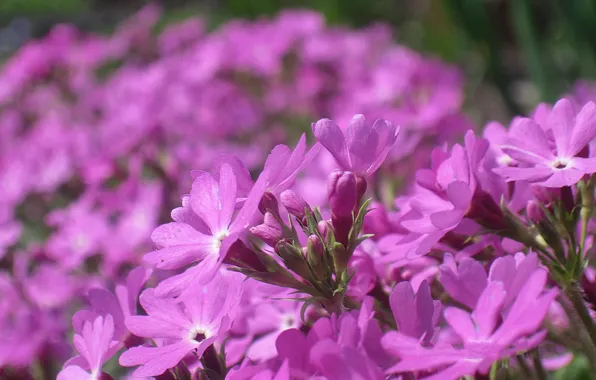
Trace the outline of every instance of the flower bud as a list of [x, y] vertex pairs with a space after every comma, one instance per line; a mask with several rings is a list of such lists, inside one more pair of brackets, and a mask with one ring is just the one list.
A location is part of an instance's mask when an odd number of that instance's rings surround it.
[[275, 251], [282, 260], [287, 268], [300, 276], [305, 279], [309, 279], [310, 278], [308, 266], [306, 259], [303, 254], [301, 249], [298, 248], [293, 245], [286, 239], [281, 239], [275, 247]]
[[528, 218], [532, 223], [536, 224], [540, 222], [544, 219], [545, 215], [544, 212], [539, 205], [539, 203], [533, 200], [530, 200], [526, 208], [526, 214]]
[[357, 203], [357, 189], [356, 178], [354, 173], [346, 171], [333, 171], [328, 178], [328, 196], [331, 210], [334, 215], [342, 217], [351, 215]]
[[303, 198], [292, 190], [286, 190], [282, 192], [280, 198], [282, 203], [289, 213], [297, 218], [301, 221], [305, 218], [305, 210], [310, 208], [310, 207]]
[[492, 230], [502, 230], [508, 227], [507, 226], [504, 220], [504, 214], [500, 207], [489, 193], [481, 189], [476, 189], [476, 190], [472, 198], [471, 204], [466, 213], [466, 217], [473, 220], [482, 226], [483, 226]]
[[533, 194], [537, 200], [544, 204], [548, 206], [553, 202], [560, 199], [560, 190], [557, 188], [548, 188], [536, 185], [532, 185], [531, 189]]
[[[298, 289], [305, 285], [301, 282], [275, 259], [265, 252], [258, 250], [253, 250], [248, 247], [239, 238], [231, 246], [223, 262], [236, 268], [230, 268], [258, 281], [277, 286]], [[134, 346], [139, 346], [142, 342], [137, 342]]]
[[592, 306], [596, 306], [596, 272], [592, 267], [587, 267], [582, 276], [580, 282], [586, 301], [590, 303]]
[[263, 195], [259, 203], [259, 210], [263, 215], [267, 213], [271, 213], [274, 215], [279, 216], [279, 210], [278, 201], [274, 194], [268, 191], [266, 191]]
[[326, 238], [330, 227], [329, 224], [329, 222], [322, 220], [323, 221], [319, 221], [317, 225], [317, 229], [320, 234], [323, 238]]
[[317, 235], [311, 235], [308, 237], [307, 250], [307, 260], [310, 266], [318, 279], [324, 279], [327, 268], [325, 268], [323, 258], [324, 252], [324, 248], [320, 239]]
[[266, 243], [272, 247], [275, 247], [278, 242], [283, 238], [283, 231], [282, 227], [274, 215], [266, 211], [264, 219], [264, 223], [254, 227], [250, 227], [250, 232], [258, 237]]
[[350, 259], [349, 254], [344, 245], [336, 242], [333, 248], [332, 254], [335, 268], [335, 273], [338, 275], [342, 274], [347, 268]]
[[562, 186], [564, 187], [560, 188], [561, 194], [561, 198], [564, 209], [569, 213], [572, 213], [575, 207], [575, 198], [574, 196], [572, 187], [568, 186]]
[[243, 242], [239, 238], [229, 248], [223, 263], [258, 272], [267, 272], [267, 268], [259, 258], [258, 255]]
[[356, 203], [355, 207], [361, 202], [363, 197], [366, 192], [367, 188], [367, 182], [365, 177], [357, 176], [355, 177], [356, 181]]

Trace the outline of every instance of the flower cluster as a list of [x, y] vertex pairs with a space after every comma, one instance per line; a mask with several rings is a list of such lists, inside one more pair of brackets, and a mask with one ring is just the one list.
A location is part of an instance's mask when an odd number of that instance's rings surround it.
[[[399, 146], [401, 129], [385, 118], [371, 122], [359, 113], [344, 127], [327, 118], [311, 124], [317, 142], [308, 150], [304, 135], [293, 150], [283, 144], [273, 148], [255, 181], [237, 156], [220, 156], [211, 171], [195, 171], [190, 193], [182, 198], [182, 206], [172, 211], [172, 221], [156, 228], [151, 237], [157, 249], [144, 255], [144, 262], [157, 273], [157, 284], [140, 293], [141, 310], [136, 316], [124, 307], [98, 311], [98, 292], [90, 293], [92, 309], [75, 315], [76, 344], [81, 356], [96, 334], [103, 337], [103, 350], [84, 367], [72, 367], [77, 358], [68, 362], [60, 376], [85, 371], [100, 373], [102, 360], [119, 345], [127, 347], [117, 360], [122, 368], [135, 367], [131, 376], [183, 379], [384, 379], [389, 377], [457, 380], [465, 376], [509, 376], [546, 378], [548, 371], [560, 369], [581, 353], [591, 358], [596, 347], [596, 327], [589, 304], [582, 296], [582, 287], [594, 291], [594, 274], [589, 267], [595, 182], [590, 168], [596, 161], [588, 146], [596, 137], [596, 105], [563, 98], [553, 106], [542, 105], [531, 118], [516, 118], [509, 129], [492, 122], [481, 137], [468, 130], [462, 145], [434, 149], [429, 168], [419, 169], [407, 195], [396, 198], [394, 208], [371, 202], [385, 179], [377, 171]], [[326, 201], [314, 206], [305, 200], [304, 175], [328, 153], [336, 164], [327, 171]], [[104, 290], [104, 304], [114, 304], [117, 297]], [[145, 270], [138, 268], [130, 274], [140, 279]], [[124, 333], [115, 333], [121, 323], [124, 314]]]
[[[461, 86], [457, 71], [393, 43], [384, 26], [355, 31], [325, 26], [319, 15], [302, 11], [285, 12], [272, 20], [229, 23], [208, 34], [197, 19], [173, 26], [156, 35], [151, 30], [159, 15], [150, 6], [107, 37], [82, 35], [68, 27], [59, 27], [44, 40], [27, 45], [7, 63], [0, 75], [0, 227], [0, 288], [0, 375], [7, 379], [50, 376], [55, 362], [64, 363], [56, 376], [61, 380], [126, 378], [187, 379], [379, 379], [542, 378], [583, 355], [596, 367], [596, 270], [592, 267], [596, 160], [596, 109], [587, 86], [553, 105], [541, 104], [530, 117], [516, 117], [508, 128], [493, 121], [478, 135], [460, 112]], [[75, 357], [66, 342], [71, 310]]]
[[[414, 166], [424, 166], [429, 158], [421, 151], [456, 138], [467, 121], [460, 111], [463, 89], [458, 70], [394, 43], [387, 27], [379, 25], [360, 30], [327, 26], [320, 14], [309, 11], [287, 11], [270, 20], [229, 22], [207, 32], [203, 20], [193, 18], [156, 32], [160, 9], [150, 5], [106, 35], [86, 34], [69, 25], [57, 25], [44, 39], [29, 42], [0, 66], [0, 275], [2, 287], [0, 317], [0, 378], [38, 372], [49, 378], [55, 374], [55, 364], [69, 358], [70, 314], [86, 302], [97, 308], [107, 296], [94, 293], [98, 289], [115, 292], [127, 283], [127, 271], [140, 265], [158, 269], [148, 283], [155, 285], [169, 271], [199, 265], [159, 283], [156, 295], [177, 295], [217, 274], [230, 247], [254, 225], [262, 197], [272, 200], [290, 188], [298, 173], [307, 167], [313, 187], [302, 181], [300, 186], [312, 189], [303, 196], [310, 200], [325, 194], [313, 185], [326, 183], [326, 168], [335, 165], [330, 154], [311, 166], [307, 165], [322, 148], [308, 149], [305, 136], [310, 122], [326, 116], [348, 121], [354, 108], [372, 115], [388, 114], [401, 128], [402, 149], [391, 151], [384, 169], [396, 184], [410, 181]], [[110, 326], [114, 325], [113, 340], [123, 342], [124, 321], [115, 307], [78, 322], [74, 331], [82, 339], [99, 339], [111, 351]], [[77, 350], [90, 366], [76, 364], [92, 373], [99, 368], [101, 352], [94, 348], [92, 356], [77, 342]], [[284, 141], [298, 142], [295, 150], [277, 146], [268, 160], [266, 152]], [[250, 174], [260, 170], [267, 160], [266, 174], [254, 182]], [[136, 314], [136, 301], [131, 300], [123, 315]], [[182, 207], [171, 213], [192, 184], [192, 193], [182, 198]], [[415, 165], [404, 159], [412, 154], [417, 147]], [[136, 286], [129, 293], [135, 298], [141, 289]], [[214, 195], [202, 200], [203, 191]], [[277, 222], [270, 214], [265, 220]]]

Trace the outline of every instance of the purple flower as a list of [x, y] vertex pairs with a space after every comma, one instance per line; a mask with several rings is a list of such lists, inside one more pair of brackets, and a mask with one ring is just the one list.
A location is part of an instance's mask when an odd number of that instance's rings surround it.
[[19, 222], [10, 220], [5, 222], [0, 222], [0, 259], [5, 255], [6, 249], [16, 243], [20, 237], [22, 232], [22, 226]]
[[355, 115], [348, 125], [345, 134], [336, 123], [328, 119], [322, 119], [313, 125], [313, 131], [318, 141], [333, 155], [341, 169], [351, 171], [360, 176], [367, 177], [371, 175], [380, 167], [396, 140], [399, 130], [389, 121], [381, 119], [376, 120], [372, 126], [367, 123], [363, 115]]
[[310, 359], [312, 364], [319, 374], [323, 375], [325, 379], [334, 380], [341, 380], [345, 379], [354, 380], [368, 379], [373, 380], [381, 380], [385, 379], [383, 372], [378, 366], [361, 351], [351, 346], [343, 346], [330, 339], [326, 339], [316, 343], [310, 352]]
[[373, 259], [368, 255], [360, 250], [356, 250], [355, 254], [351, 258], [348, 265], [349, 271], [352, 275], [351, 279], [348, 285], [347, 294], [355, 299], [362, 300], [375, 286], [377, 278]]
[[452, 254], [446, 254], [443, 263], [440, 267], [440, 280], [447, 293], [456, 301], [472, 309], [476, 306], [478, 300], [487, 285], [487, 275], [485, 270], [481, 263], [471, 258], [463, 258], [457, 266]]
[[85, 379], [92, 380], [99, 379], [101, 374], [101, 369], [104, 363], [112, 357], [120, 348], [119, 341], [113, 340], [114, 328], [114, 322], [110, 314], [106, 316], [98, 316], [95, 320], [85, 322], [82, 329], [79, 334], [75, 334], [73, 339], [75, 347], [79, 355], [71, 359], [65, 363], [64, 367], [57, 376], [57, 380], [81, 380]]
[[121, 216], [116, 224], [110, 233], [110, 239], [106, 239], [104, 243], [104, 267], [108, 267], [108, 269], [118, 268], [123, 262], [136, 264], [138, 261], [138, 252], [141, 247], [144, 251], [150, 244], [149, 236], [158, 224], [157, 222], [161, 208], [161, 199], [163, 191], [162, 187], [156, 183], [147, 182], [149, 183], [140, 182], [134, 184], [134, 196], [125, 197], [126, 204], [121, 212]]
[[162, 343], [155, 347], [140, 346], [131, 348], [122, 354], [119, 361], [121, 365], [128, 367], [135, 366], [141, 366], [133, 372], [133, 376], [156, 376], [177, 365], [187, 354], [194, 352], [197, 357], [201, 357], [205, 350], [213, 344], [228, 331], [235, 316], [236, 308], [241, 296], [242, 289], [240, 280], [236, 274], [227, 273], [218, 276], [206, 286], [195, 286], [190, 296], [179, 301], [169, 299], [157, 298], [154, 289], [147, 289], [140, 295], [140, 301], [148, 316], [131, 316], [126, 319], [126, 326], [136, 336], [153, 339]]
[[523, 288], [527, 280], [536, 272], [543, 271], [539, 267], [538, 258], [537, 254], [533, 252], [529, 252], [526, 256], [523, 252], [519, 252], [514, 255], [510, 255], [498, 258], [491, 265], [488, 276], [488, 280], [493, 282], [498, 281], [502, 283], [507, 293], [504, 303], [506, 308], [512, 303]]
[[229, 247], [237, 237], [245, 233], [257, 211], [258, 205], [268, 183], [267, 171], [263, 172], [252, 189], [242, 207], [234, 217], [237, 198], [237, 181], [231, 166], [222, 164], [219, 182], [209, 173], [203, 172], [194, 181], [190, 196], [182, 210], [174, 210], [172, 216], [176, 222], [166, 224], [159, 227], [152, 233], [152, 239], [159, 249], [145, 255], [144, 260], [161, 269], [177, 269], [193, 263], [199, 263], [180, 274], [169, 278], [161, 282], [156, 289], [156, 294], [163, 296], [170, 295], [177, 296], [193, 282], [206, 283], [213, 277], [222, 263]]
[[558, 292], [554, 289], [544, 292], [547, 276], [545, 271], [541, 270], [533, 273], [517, 296], [509, 311], [505, 316], [502, 323], [498, 324], [507, 294], [502, 282], [492, 282], [484, 289], [473, 312], [469, 313], [454, 307], [447, 308], [444, 313], [445, 320], [461, 340], [461, 344], [453, 346], [446, 342], [439, 342], [431, 347], [423, 347], [418, 341], [400, 332], [389, 332], [383, 338], [382, 343], [387, 350], [401, 358], [400, 362], [386, 372], [393, 373], [440, 369], [433, 375], [426, 378], [435, 380], [444, 379], [456, 379], [466, 375], [472, 375], [477, 371], [486, 374], [493, 362], [532, 348], [538, 345], [545, 337], [545, 331], [538, 331], [541, 324]]
[[[522, 180], [548, 187], [571, 186], [578, 182], [584, 175], [596, 172], [596, 159], [587, 157], [584, 151], [587, 146], [596, 136], [596, 104], [589, 102], [578, 112], [570, 101], [565, 98], [556, 103], [546, 120], [545, 124], [538, 124], [538, 121], [527, 118], [519, 118], [511, 127], [507, 141], [499, 148], [519, 163], [519, 167], [504, 167], [493, 169], [509, 181], [518, 181]], [[552, 145], [550, 134], [555, 141]]]
[[[488, 147], [488, 141], [476, 138], [472, 131], [468, 131], [465, 137], [465, 147], [456, 144], [448, 157], [438, 150], [433, 153], [433, 170], [420, 170], [417, 174], [417, 185], [414, 193], [409, 200], [408, 205], [401, 219], [401, 226], [410, 232], [392, 246], [384, 243], [384, 249], [388, 254], [383, 257], [381, 261], [395, 265], [403, 265], [414, 260], [427, 253], [449, 232], [457, 228], [466, 215], [472, 204], [478, 185], [476, 174], [481, 164]], [[385, 240], [392, 237], [388, 235]]]
[[429, 283], [424, 279], [415, 294], [410, 282], [405, 281], [396, 285], [390, 296], [390, 306], [400, 333], [415, 338], [426, 344], [430, 343], [433, 339], [436, 333], [436, 327], [439, 321], [442, 309], [441, 301], [434, 301], [431, 296]]
[[287, 145], [277, 145], [271, 152], [265, 163], [264, 171], [268, 172], [268, 181], [267, 191], [277, 195], [288, 189], [293, 185], [298, 174], [315, 159], [321, 148], [320, 144], [315, 144], [307, 153], [306, 138], [303, 133], [293, 152]]
[[125, 319], [132, 315], [136, 315], [138, 295], [151, 272], [146, 269], [141, 267], [137, 267], [131, 271], [128, 275], [125, 283], [116, 285], [115, 290], [115, 294], [105, 289], [92, 289], [89, 291], [88, 298], [91, 310], [79, 310], [73, 317], [73, 325], [76, 332], [82, 331], [83, 326], [87, 321], [91, 321], [100, 316], [105, 316], [109, 315], [113, 318], [114, 330], [114, 338], [121, 341], [125, 341], [128, 334], [125, 324]]
[[65, 210], [55, 210], [48, 217], [49, 224], [56, 227], [56, 232], [47, 240], [46, 244], [49, 255], [53, 258], [60, 261], [62, 265], [69, 268], [76, 267], [86, 258], [97, 253], [101, 248], [102, 241], [106, 240], [109, 232], [107, 217], [104, 213], [93, 210], [93, 195], [90, 191], [85, 197], [72, 204]]
[[266, 360], [277, 356], [275, 345], [276, 340], [282, 332], [293, 328], [298, 329], [302, 325], [300, 312], [302, 305], [298, 300], [282, 300], [268, 299], [255, 306], [254, 314], [249, 323], [250, 333], [260, 337], [252, 343], [247, 352], [246, 357], [255, 361]]
[[[80, 286], [80, 280], [58, 265], [46, 263], [44, 263], [34, 268], [31, 274], [23, 273], [19, 273], [15, 270], [14, 277], [22, 282], [22, 287], [25, 294], [33, 304], [43, 309], [59, 309], [68, 305], [77, 293]], [[31, 259], [25, 259], [22, 263], [14, 265], [31, 265]], [[20, 261], [17, 257], [15, 261]]]

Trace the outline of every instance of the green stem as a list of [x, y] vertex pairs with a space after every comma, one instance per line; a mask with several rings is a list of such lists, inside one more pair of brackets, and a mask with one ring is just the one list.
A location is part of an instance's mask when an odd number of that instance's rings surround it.
[[547, 373], [542, 364], [539, 353], [537, 349], [536, 349], [531, 353], [532, 357], [534, 368], [536, 372], [536, 376], [538, 380], [546, 380], [548, 377]]
[[533, 375], [531, 370], [525, 361], [523, 356], [517, 354], [516, 359], [516, 360], [526, 379], [532, 379]]
[[572, 304], [587, 332], [595, 349], [596, 347], [596, 327], [591, 317], [588, 309], [585, 304], [581, 291], [579, 284], [574, 280], [565, 288], [565, 292]]
[[[581, 208], [580, 212], [581, 232], [579, 246], [578, 259], [582, 263], [587, 235], [588, 224], [593, 212], [594, 204], [594, 182], [591, 178], [587, 183], [581, 180], [578, 185], [581, 196]], [[574, 272], [572, 273], [575, 275], [577, 271], [582, 269], [573, 267]]]
[[581, 352], [583, 352], [588, 359], [592, 372], [596, 374], [596, 348], [587, 335], [585, 330], [582, 326], [582, 322], [576, 310], [571, 303], [568, 297], [561, 297], [560, 302], [561, 305], [565, 311], [569, 319], [569, 330], [570, 334], [568, 338], [575, 342], [572, 344], [563, 344], [569, 349]]

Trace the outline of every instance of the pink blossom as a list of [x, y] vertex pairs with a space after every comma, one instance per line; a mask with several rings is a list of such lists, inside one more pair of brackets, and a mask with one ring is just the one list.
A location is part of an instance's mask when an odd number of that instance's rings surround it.
[[[522, 180], [548, 187], [570, 186], [578, 182], [584, 175], [596, 172], [596, 162], [582, 154], [582, 150], [586, 148], [589, 142], [596, 137], [596, 104], [589, 102], [577, 111], [571, 101], [564, 99], [557, 102], [543, 124], [539, 124], [537, 120], [522, 118], [517, 120], [511, 127], [508, 138], [500, 147], [503, 151], [520, 163], [520, 167], [502, 167], [494, 170], [503, 176], [509, 181], [517, 181]], [[554, 139], [554, 147], [550, 142], [549, 133]]]
[[396, 140], [399, 130], [390, 121], [379, 119], [371, 126], [366, 122], [364, 115], [356, 115], [352, 119], [344, 133], [332, 120], [322, 119], [313, 125], [313, 131], [318, 140], [334, 157], [340, 167], [344, 170], [351, 171], [360, 176], [367, 177], [371, 175], [380, 167]]
[[132, 375], [137, 376], [156, 376], [175, 366], [188, 354], [193, 352], [199, 357], [212, 345], [228, 331], [235, 317], [236, 308], [242, 292], [240, 279], [234, 275], [228, 274], [217, 277], [205, 286], [195, 286], [194, 291], [191, 296], [178, 301], [170, 299], [158, 298], [155, 293], [154, 289], [147, 289], [141, 294], [140, 301], [148, 316], [130, 316], [126, 318], [126, 327], [136, 336], [152, 339], [162, 343], [155, 347], [141, 346], [130, 348], [120, 356], [119, 363], [125, 367], [139, 366]]
[[79, 355], [69, 360], [57, 377], [58, 380], [77, 380], [81, 379], [95, 380], [100, 378], [101, 373], [101, 369], [104, 363], [120, 349], [119, 341], [113, 340], [114, 328], [114, 323], [110, 314], [104, 317], [98, 316], [95, 320], [86, 322], [83, 326], [82, 331], [74, 336], [74, 343]]

